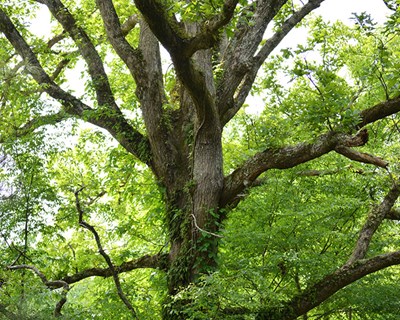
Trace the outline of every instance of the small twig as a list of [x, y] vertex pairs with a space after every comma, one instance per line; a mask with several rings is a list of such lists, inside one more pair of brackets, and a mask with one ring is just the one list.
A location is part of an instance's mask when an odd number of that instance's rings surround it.
[[195, 215], [193, 214], [190, 215], [193, 217], [194, 224], [196, 228], [202, 232], [206, 233], [219, 238], [223, 238], [223, 236], [207, 231], [201, 228], [197, 225], [197, 221]]

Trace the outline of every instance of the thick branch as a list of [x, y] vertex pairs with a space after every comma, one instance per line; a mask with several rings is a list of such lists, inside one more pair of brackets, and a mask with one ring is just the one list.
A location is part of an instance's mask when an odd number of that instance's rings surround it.
[[[97, 8], [98, 6], [103, 21], [107, 37], [114, 49], [121, 59], [124, 61], [130, 72], [137, 82], [140, 83], [140, 73], [143, 67], [140, 57], [140, 52], [132, 47], [125, 38], [125, 34], [127, 25], [122, 29], [120, 22], [113, 4], [111, 0], [96, 0]], [[127, 20], [131, 23], [128, 23], [128, 25], [132, 26], [133, 22], [131, 21], [135, 18], [133, 15], [133, 18]]]
[[254, 62], [254, 56], [264, 35], [266, 28], [287, 0], [271, 0], [269, 1], [258, 1], [251, 3], [248, 8], [243, 10], [244, 17], [238, 21], [247, 21], [250, 14], [251, 18], [247, 23], [239, 22], [237, 26], [234, 38], [230, 40], [229, 45], [225, 51], [222, 58], [224, 72], [218, 85], [218, 99], [217, 103], [221, 118], [221, 122], [224, 124], [227, 122], [225, 114], [227, 110], [234, 107], [234, 95], [246, 74], [250, 71]]
[[332, 151], [339, 146], [345, 146], [349, 147], [362, 145], [366, 143], [367, 136], [364, 131], [360, 131], [357, 135], [353, 136], [332, 132], [322, 135], [313, 143], [308, 144], [303, 143], [293, 146], [284, 147], [277, 149], [266, 149], [265, 151], [258, 153], [248, 160], [240, 167], [225, 178], [223, 194], [221, 200], [221, 206], [223, 207], [231, 203], [235, 202], [235, 197], [245, 189], [251, 186], [253, 181], [262, 173], [270, 169], [284, 169], [291, 168], [319, 157]]
[[178, 52], [182, 52], [183, 48], [185, 44], [184, 40], [186, 36], [182, 28], [178, 24], [178, 23], [174, 17], [169, 17], [161, 1], [157, 0], [134, 0], [136, 5], [145, 18], [147, 23], [157, 38], [170, 53], [174, 55]]
[[359, 260], [364, 258], [367, 252], [372, 237], [379, 226], [385, 218], [385, 217], [389, 215], [390, 211], [400, 194], [400, 188], [398, 184], [394, 183], [390, 190], [381, 203], [377, 206], [372, 209], [361, 231], [355, 247], [351, 256], [348, 260], [346, 264], [350, 265], [354, 263]]
[[88, 66], [88, 70], [92, 80], [92, 83], [95, 89], [98, 103], [101, 107], [103, 105], [118, 108], [115, 103], [111, 88], [109, 84], [107, 75], [104, 69], [103, 63], [95, 47], [86, 33], [82, 28], [78, 26], [74, 18], [68, 10], [62, 3], [60, 0], [43, 0], [42, 2], [47, 6], [52, 14], [69, 34], [74, 41]]
[[176, 70], [177, 75], [190, 94], [195, 104], [198, 118], [204, 120], [204, 113], [212, 114], [216, 112], [213, 109], [215, 105], [214, 97], [207, 87], [206, 77], [203, 72], [199, 71], [186, 51], [190, 40], [185, 31], [177, 24], [175, 20], [168, 16], [164, 7], [159, 0], [135, 0], [136, 5], [143, 15], [147, 23], [154, 34], [167, 50], [170, 54]]
[[343, 266], [331, 274], [326, 276], [321, 280], [315, 284], [309, 287], [293, 299], [276, 309], [266, 309], [262, 311], [257, 315], [256, 319], [261, 320], [288, 320], [295, 319], [299, 316], [305, 314], [310, 310], [314, 308], [323, 302], [335, 293], [341, 289], [365, 276], [394, 265], [400, 265], [400, 251], [390, 253], [376, 256], [366, 260], [361, 260], [349, 266]]
[[362, 128], [368, 124], [384, 118], [388, 116], [396, 113], [400, 111], [400, 96], [399, 96], [380, 103], [372, 107], [362, 111], [360, 115], [362, 120], [358, 123], [358, 128]]
[[204, 49], [208, 49], [214, 46], [218, 42], [220, 29], [229, 23], [232, 18], [237, 4], [240, 0], [226, 0], [223, 6], [221, 14], [217, 15], [210, 20], [205, 22], [202, 28], [204, 30], [188, 41], [184, 55], [187, 57], [191, 57], [196, 51]]
[[134, 29], [137, 24], [139, 23], [139, 19], [138, 15], [134, 14], [136, 15], [131, 15], [121, 26], [121, 31], [123, 36], [126, 36], [130, 31]]
[[[340, 135], [336, 133], [330, 133], [322, 135], [313, 144], [300, 144], [296, 146], [286, 147], [275, 149], [268, 149], [255, 155], [241, 166], [225, 178], [225, 183], [221, 206], [225, 206], [231, 203], [238, 203], [235, 199], [243, 190], [251, 186], [253, 181], [262, 173], [269, 169], [273, 168], [277, 169], [290, 168], [317, 158], [333, 150], [338, 152], [353, 160], [373, 164], [386, 169], [387, 162], [378, 157], [363, 153], [350, 149], [351, 147], [360, 146], [367, 142], [368, 136], [366, 130], [361, 130], [357, 136], [357, 140], [350, 143], [345, 141], [340, 142], [341, 138], [335, 140]], [[356, 128], [361, 128], [366, 125], [374, 122], [396, 113], [400, 111], [400, 97], [398, 97], [378, 104], [361, 112], [361, 121], [357, 124]]]
[[[140, 258], [133, 260], [125, 262], [118, 266], [114, 266], [115, 270], [118, 274], [131, 271], [137, 269], [145, 268], [149, 268], [163, 270], [167, 270], [168, 258], [168, 254], [156, 254], [154, 255], [146, 255]], [[107, 278], [112, 276], [113, 274], [110, 268], [90, 268], [69, 276], [65, 276], [62, 280], [70, 284], [75, 283], [87, 278], [96, 276], [101, 277]]]

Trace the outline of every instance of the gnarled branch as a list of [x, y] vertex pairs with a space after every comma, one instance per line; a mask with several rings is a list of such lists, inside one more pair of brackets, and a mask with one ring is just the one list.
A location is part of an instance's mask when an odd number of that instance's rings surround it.
[[74, 192], [76, 201], [76, 206], [79, 216], [79, 224], [86, 229], [90, 231], [93, 235], [95, 239], [99, 252], [103, 257], [107, 264], [112, 274], [115, 285], [117, 289], [118, 295], [123, 302], [130, 311], [135, 318], [137, 318], [136, 312], [132, 305], [127, 298], [122, 289], [120, 282], [118, 273], [115, 268], [113, 264], [109, 255], [103, 249], [99, 235], [94, 227], [82, 219], [84, 213], [80, 203], [79, 194], [83, 189], [85, 187], [81, 187], [81, 188]]

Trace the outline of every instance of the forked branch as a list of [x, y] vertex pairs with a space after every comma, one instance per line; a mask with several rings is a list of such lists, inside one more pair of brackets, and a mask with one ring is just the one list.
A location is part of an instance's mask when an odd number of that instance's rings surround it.
[[[324, 0], [311, 0], [286, 20], [275, 34], [267, 40], [257, 54], [253, 57], [252, 55], [246, 63], [247, 67], [242, 72], [241, 77], [236, 78], [236, 84], [235, 88], [238, 88], [235, 97], [233, 97], [234, 92], [231, 92], [229, 99], [224, 99], [221, 103], [221, 122], [224, 124], [231, 120], [240, 109], [248, 96], [256, 78], [259, 69], [272, 52], [294, 27], [300, 23], [309, 13], [319, 7]], [[224, 101], [231, 101], [231, 104], [224, 103]]]

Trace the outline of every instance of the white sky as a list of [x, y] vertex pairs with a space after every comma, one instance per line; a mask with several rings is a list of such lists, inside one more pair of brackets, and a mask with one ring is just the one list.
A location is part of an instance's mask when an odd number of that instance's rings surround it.
[[360, 13], [364, 11], [371, 14], [376, 22], [381, 23], [385, 20], [385, 16], [390, 13], [390, 9], [389, 11], [382, 0], [326, 0], [315, 12], [332, 21], [338, 20], [339, 19], [350, 24], [352, 23], [349, 19], [351, 16], [352, 12]]

